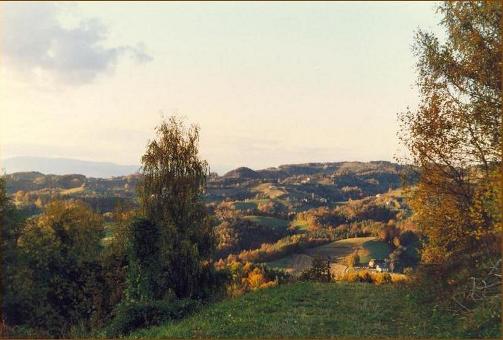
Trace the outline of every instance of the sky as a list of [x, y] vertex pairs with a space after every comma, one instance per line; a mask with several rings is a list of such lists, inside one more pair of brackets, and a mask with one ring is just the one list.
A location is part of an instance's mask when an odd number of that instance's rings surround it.
[[0, 159], [21, 156], [60, 157], [138, 165], [149, 139], [154, 138], [154, 128], [163, 118], [175, 114], [201, 127], [200, 153], [219, 174], [242, 165], [257, 169], [286, 164], [306, 162], [392, 160], [402, 152], [396, 134], [398, 129], [397, 114], [417, 104], [415, 58], [411, 50], [417, 29], [440, 32], [434, 2], [293, 2], [270, 3], [197, 2], [175, 3], [171, 2], [11, 3], [1, 2], [0, 10]]

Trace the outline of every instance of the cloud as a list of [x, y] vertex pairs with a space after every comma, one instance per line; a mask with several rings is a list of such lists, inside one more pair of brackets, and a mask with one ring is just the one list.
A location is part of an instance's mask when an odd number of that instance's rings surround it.
[[22, 73], [30, 75], [48, 76], [66, 84], [77, 85], [91, 82], [100, 74], [112, 71], [121, 57], [129, 57], [139, 63], [144, 63], [153, 59], [145, 51], [145, 46], [141, 43], [134, 46], [105, 47], [104, 43], [107, 37], [107, 30], [103, 23], [97, 19], [85, 20], [80, 21], [75, 27], [70, 28], [64, 27], [58, 19], [60, 7], [46, 3], [5, 3], [0, 6], [2, 10], [1, 19], [0, 50], [6, 65]]

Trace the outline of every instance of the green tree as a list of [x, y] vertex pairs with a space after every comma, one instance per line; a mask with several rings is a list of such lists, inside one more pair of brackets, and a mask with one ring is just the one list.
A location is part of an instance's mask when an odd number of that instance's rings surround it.
[[101, 296], [101, 268], [99, 263], [100, 241], [103, 234], [103, 228], [100, 216], [94, 213], [82, 202], [64, 201], [53, 201], [46, 206], [43, 214], [27, 221], [17, 242], [18, 260], [16, 267], [15, 284], [12, 289], [19, 302], [17, 312], [18, 322], [25, 323], [37, 329], [43, 329], [51, 335], [61, 336], [67, 333], [72, 325], [90, 320], [95, 312]]
[[138, 187], [142, 211], [145, 217], [160, 229], [160, 255], [163, 275], [160, 283], [163, 291], [171, 290], [180, 298], [189, 297], [200, 294], [208, 282], [211, 269], [211, 257], [214, 247], [213, 231], [202, 199], [209, 170], [208, 164], [198, 156], [199, 127], [193, 126], [187, 128], [177, 117], [171, 117], [156, 128], [156, 138], [149, 143], [146, 151], [142, 158], [143, 183]]
[[464, 285], [469, 277], [482, 275], [479, 271], [485, 263], [497, 260], [500, 256], [501, 214], [501, 199], [500, 182], [502, 171], [502, 160], [501, 127], [502, 123], [501, 76], [501, 1], [462, 1], [442, 3], [438, 9], [443, 17], [441, 23], [447, 32], [445, 42], [428, 32], [418, 31], [414, 52], [418, 58], [418, 83], [421, 99], [418, 108], [401, 114], [402, 130], [401, 139], [410, 152], [412, 163], [420, 169], [420, 181], [412, 196], [411, 202], [414, 212], [414, 218], [428, 240], [422, 252], [422, 262], [437, 265], [443, 273], [444, 282], [451, 286]]
[[147, 219], [137, 217], [131, 222], [128, 236], [127, 253], [128, 263], [127, 282], [126, 297], [127, 301], [136, 302], [145, 302], [155, 300], [163, 295], [159, 281], [161, 278], [161, 266], [159, 262], [160, 256], [160, 231], [158, 227]]

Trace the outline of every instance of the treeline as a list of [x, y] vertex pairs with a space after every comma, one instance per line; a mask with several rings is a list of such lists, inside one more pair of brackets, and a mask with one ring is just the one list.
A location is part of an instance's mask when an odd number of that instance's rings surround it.
[[208, 170], [206, 163], [198, 158], [198, 131], [196, 127], [186, 128], [174, 117], [158, 126], [156, 139], [149, 144], [142, 159], [143, 179], [139, 193], [140, 208], [135, 210], [118, 209], [109, 217], [115, 224], [108, 242], [104, 242], [105, 231], [102, 216], [94, 212], [89, 205], [81, 201], [52, 201], [45, 205], [41, 214], [27, 219], [22, 218], [5, 193], [5, 180], [1, 180], [0, 208], [2, 227], [2, 279], [1, 283], [2, 305], [2, 336], [62, 337], [97, 336], [116, 337], [125, 334], [133, 329], [184, 316], [194, 310], [208, 298], [222, 291], [230, 280], [229, 270], [217, 270], [212, 261], [215, 244], [211, 223], [202, 199]]

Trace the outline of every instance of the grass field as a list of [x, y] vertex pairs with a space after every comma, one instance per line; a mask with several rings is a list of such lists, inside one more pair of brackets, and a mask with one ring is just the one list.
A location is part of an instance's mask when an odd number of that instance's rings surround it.
[[374, 237], [362, 237], [360, 238], [350, 238], [332, 242], [321, 246], [308, 249], [301, 254], [293, 254], [277, 260], [267, 263], [271, 267], [282, 269], [293, 274], [298, 274], [311, 266], [312, 259], [317, 256], [330, 257], [333, 262], [331, 266], [334, 273], [346, 269], [340, 264], [346, 256], [357, 250], [360, 256], [360, 263], [365, 264], [372, 258], [381, 259], [385, 257], [389, 254], [390, 250], [389, 246], [385, 243], [375, 239]]
[[258, 203], [260, 203], [256, 200], [247, 200], [245, 201], [237, 201], [233, 203], [233, 206], [236, 208], [234, 209], [240, 210], [257, 209]]
[[284, 229], [288, 228], [288, 223], [290, 223], [286, 220], [273, 217], [263, 216], [244, 216], [244, 218], [258, 224], [269, 227], [274, 228]]
[[391, 251], [390, 245], [381, 241], [373, 239], [374, 240], [369, 240], [365, 242], [361, 245], [361, 249], [359, 249], [358, 254], [360, 257], [360, 263], [364, 264], [368, 264], [371, 258], [378, 259], [383, 259], [387, 257]]
[[453, 338], [458, 336], [457, 331], [460, 327], [458, 320], [446, 313], [437, 310], [429, 305], [416, 303], [412, 297], [410, 288], [393, 285], [375, 285], [360, 283], [317, 283], [308, 282], [282, 285], [249, 293], [237, 298], [225, 300], [205, 307], [195, 314], [183, 320], [136, 332], [132, 337], [141, 338], [157, 337], [194, 338], [224, 337], [228, 338], [253, 337], [324, 337], [348, 336], [353, 337], [444, 337]]

